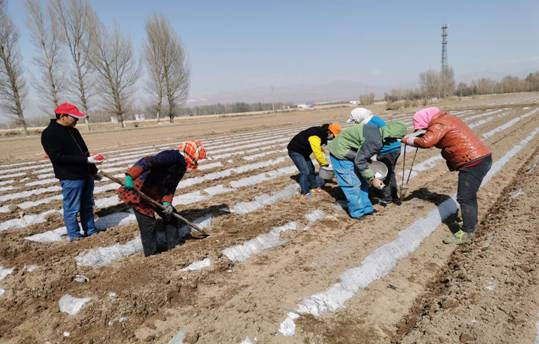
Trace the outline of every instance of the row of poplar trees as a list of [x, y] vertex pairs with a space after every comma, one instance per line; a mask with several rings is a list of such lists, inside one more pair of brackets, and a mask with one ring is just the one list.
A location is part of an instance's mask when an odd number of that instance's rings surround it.
[[[48, 113], [66, 98], [81, 105], [83, 111], [89, 114], [85, 121], [89, 131], [92, 109], [92, 104], [99, 100], [100, 110], [105, 111], [116, 117], [123, 128], [124, 118], [130, 106], [137, 82], [145, 71], [144, 85], [146, 89], [152, 96], [152, 106], [158, 118], [167, 116], [172, 123], [177, 109], [187, 98], [190, 82], [190, 72], [182, 42], [165, 17], [157, 14], [148, 18], [145, 23], [146, 37], [143, 47], [143, 58], [139, 64], [135, 56], [132, 41], [117, 28], [108, 28], [101, 21], [87, 0], [25, 0], [27, 24], [31, 31], [33, 44], [37, 53], [32, 60], [40, 74], [31, 82], [39, 99], [43, 99], [42, 109]], [[28, 134], [24, 111], [24, 104], [28, 91], [18, 46], [19, 37], [17, 27], [7, 13], [7, 0], [0, 0], [0, 104], [5, 114], [16, 120], [18, 126]]]

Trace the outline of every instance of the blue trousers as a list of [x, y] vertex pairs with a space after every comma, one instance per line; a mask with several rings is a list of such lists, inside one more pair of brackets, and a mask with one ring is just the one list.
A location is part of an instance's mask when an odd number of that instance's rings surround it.
[[290, 150], [288, 150], [288, 154], [300, 172], [299, 179], [302, 194], [306, 194], [310, 192], [310, 190], [323, 186], [325, 182], [323, 179], [316, 175], [314, 165], [309, 157], [305, 157], [301, 154]]
[[93, 197], [94, 183], [93, 177], [89, 177], [86, 179], [70, 180], [64, 179], [60, 181], [62, 189], [63, 201], [63, 216], [68, 235], [70, 239], [81, 237], [80, 228], [77, 219], [77, 214], [80, 214], [80, 220], [83, 231], [86, 235], [91, 235], [97, 232], [95, 227], [93, 211], [94, 201]]
[[348, 209], [349, 215], [353, 218], [359, 218], [365, 215], [372, 214], [373, 210], [372, 204], [368, 196], [368, 183], [359, 177], [359, 173], [355, 167], [354, 162], [349, 160], [341, 160], [336, 158], [332, 155], [329, 156], [332, 164], [337, 181], [339, 185], [346, 197], [348, 204]]

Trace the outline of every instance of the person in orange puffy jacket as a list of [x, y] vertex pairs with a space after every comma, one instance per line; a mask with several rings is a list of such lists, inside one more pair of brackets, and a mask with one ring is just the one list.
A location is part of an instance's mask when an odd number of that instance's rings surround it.
[[[175, 210], [172, 204], [175, 191], [177, 187], [187, 170], [195, 170], [198, 166], [198, 162], [206, 157], [206, 150], [200, 141], [188, 141], [181, 144], [177, 150], [165, 150], [155, 155], [143, 157], [135, 163], [126, 173], [124, 186], [118, 189], [119, 198], [126, 204], [133, 207], [141, 235], [141, 240], [145, 257], [164, 251], [172, 249], [183, 239], [178, 230], [178, 223], [172, 215]], [[137, 189], [164, 206], [164, 210], [155, 210], [151, 204], [145, 202], [133, 189]], [[161, 227], [164, 227], [165, 240], [159, 240], [162, 233]], [[158, 222], [155, 216], [156, 212], [163, 220]]]
[[430, 148], [434, 146], [441, 149], [441, 153], [451, 171], [459, 171], [457, 198], [461, 211], [463, 223], [460, 229], [444, 240], [444, 243], [451, 243], [460, 244], [469, 242], [473, 238], [478, 215], [477, 193], [483, 179], [490, 169], [492, 164], [491, 151], [465, 123], [457, 117], [441, 110], [436, 107], [430, 107], [414, 113], [413, 122], [415, 130], [425, 130], [424, 135], [417, 137], [405, 137], [401, 141], [408, 145], [423, 148]]

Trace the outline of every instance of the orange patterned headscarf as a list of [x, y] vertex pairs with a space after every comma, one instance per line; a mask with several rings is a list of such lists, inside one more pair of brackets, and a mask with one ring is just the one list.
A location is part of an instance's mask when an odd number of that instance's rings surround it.
[[196, 140], [194, 141], [188, 141], [184, 142], [179, 145], [178, 149], [183, 155], [187, 163], [187, 167], [192, 170], [197, 169], [198, 165], [198, 161], [206, 158], [206, 150], [201, 141]]

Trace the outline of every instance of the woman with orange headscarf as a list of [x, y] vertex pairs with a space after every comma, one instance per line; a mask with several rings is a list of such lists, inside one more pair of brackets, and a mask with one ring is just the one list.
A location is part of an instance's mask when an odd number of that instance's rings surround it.
[[[124, 186], [118, 189], [119, 196], [122, 201], [133, 208], [139, 227], [144, 255], [149, 256], [175, 247], [181, 239], [175, 219], [171, 214], [176, 210], [172, 205], [174, 194], [178, 184], [188, 170], [195, 170], [198, 166], [198, 161], [206, 158], [206, 150], [200, 141], [188, 141], [181, 144], [177, 150], [165, 150], [155, 155], [143, 157], [135, 163], [126, 173]], [[155, 217], [156, 212], [162, 218], [166, 237], [166, 245], [162, 245], [158, 239], [158, 223]], [[156, 210], [148, 203], [143, 200], [133, 189], [140, 191], [164, 206], [164, 210]]]

